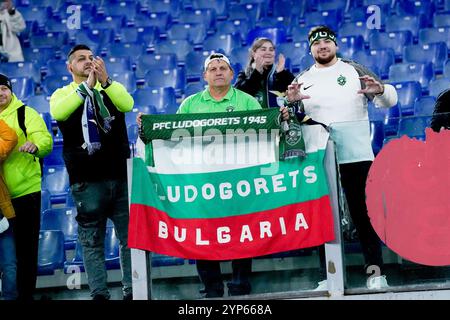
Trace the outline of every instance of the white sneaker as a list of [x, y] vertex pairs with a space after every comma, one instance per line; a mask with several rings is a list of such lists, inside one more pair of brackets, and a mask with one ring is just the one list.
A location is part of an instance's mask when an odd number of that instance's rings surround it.
[[387, 282], [386, 277], [385, 275], [381, 275], [383, 276], [371, 277], [369, 278], [367, 282], [367, 288], [371, 290], [378, 290], [382, 289], [389, 288], [389, 286]]
[[323, 281], [318, 282], [318, 286], [312, 291], [327, 291], [328, 289], [328, 287], [327, 280], [323, 280]]

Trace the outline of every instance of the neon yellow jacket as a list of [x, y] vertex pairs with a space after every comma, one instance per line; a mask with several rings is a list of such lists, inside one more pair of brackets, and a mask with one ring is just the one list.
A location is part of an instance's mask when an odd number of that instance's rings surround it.
[[[9, 126], [15, 130], [18, 137], [18, 141], [17, 145], [3, 164], [3, 169], [5, 181], [8, 188], [13, 199], [19, 197], [36, 192], [41, 191], [41, 172], [39, 160], [35, 157], [42, 158], [52, 152], [53, 142], [52, 137], [46, 126], [45, 122], [35, 110], [29, 107], [25, 107], [25, 126], [27, 130], [28, 139], [18, 124], [17, 109], [24, 104], [13, 93], [11, 102], [5, 110], [0, 113], [0, 119], [4, 120]], [[35, 155], [28, 153], [18, 151], [19, 147], [23, 145], [27, 140], [33, 143], [37, 146], [38, 150]]]

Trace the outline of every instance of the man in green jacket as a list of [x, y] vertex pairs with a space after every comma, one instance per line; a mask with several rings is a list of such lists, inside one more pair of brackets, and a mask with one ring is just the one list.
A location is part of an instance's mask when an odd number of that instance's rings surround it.
[[105, 267], [104, 242], [107, 218], [113, 221], [116, 234], [119, 240], [120, 258], [123, 276], [123, 300], [132, 299], [131, 270], [130, 250], [127, 245], [129, 216], [126, 160], [130, 157], [130, 152], [124, 113], [132, 109], [134, 102], [132, 97], [126, 90], [124, 86], [109, 77], [103, 61], [100, 57], [95, 57], [87, 45], [75, 45], [68, 54], [68, 69], [73, 78], [73, 82], [55, 91], [50, 98], [50, 113], [57, 121], [64, 140], [63, 156], [69, 176], [71, 192], [77, 208], [78, 237], [83, 249], [83, 259], [92, 298], [96, 300], [108, 300], [110, 296], [107, 286], [107, 273]]
[[32, 300], [36, 284], [41, 201], [41, 171], [40, 164], [37, 158], [43, 158], [52, 151], [53, 144], [52, 137], [40, 115], [33, 108], [25, 107], [24, 123], [26, 128], [26, 134], [21, 129], [18, 122], [18, 109], [24, 105], [12, 92], [12, 84], [7, 76], [0, 74], [0, 119], [4, 120], [8, 125], [15, 130], [18, 137], [18, 143], [3, 164], [3, 169], [5, 181], [11, 196], [16, 217], [12, 223], [16, 244], [17, 266], [17, 280], [18, 300]]

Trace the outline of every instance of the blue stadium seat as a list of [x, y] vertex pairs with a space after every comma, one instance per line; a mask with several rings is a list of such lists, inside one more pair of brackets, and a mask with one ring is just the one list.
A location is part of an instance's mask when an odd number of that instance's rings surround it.
[[389, 71], [389, 80], [392, 82], [418, 81], [424, 91], [428, 91], [428, 87], [430, 80], [434, 77], [433, 67], [431, 63], [424, 64], [422, 63], [398, 63], [390, 66]]
[[97, 52], [99, 48], [104, 48], [102, 47], [106, 45], [113, 41], [113, 29], [105, 28], [95, 28], [91, 27], [87, 29], [78, 30], [70, 39], [70, 45], [80, 44], [84, 44], [91, 48], [92, 52]]
[[308, 35], [309, 29], [308, 27], [300, 26], [292, 26], [291, 31], [292, 42], [297, 42], [308, 41]]
[[205, 88], [206, 83], [202, 82], [191, 82], [186, 85], [184, 95], [185, 98], [189, 96], [197, 93], [204, 90]]
[[390, 108], [379, 108], [374, 105], [373, 102], [368, 102], [368, 116], [370, 121], [381, 121], [384, 126], [384, 135], [386, 136], [397, 135], [400, 116], [400, 110], [398, 105], [394, 106]]
[[192, 0], [192, 5], [193, 9], [212, 9], [215, 11], [217, 20], [224, 20], [227, 18], [228, 12], [228, 2], [230, 1], [224, 0], [217, 0], [213, 1], [209, 0]]
[[170, 16], [174, 17], [178, 17], [181, 11], [181, 2], [183, 1], [177, 0], [173, 0], [169, 1], [165, 0], [153, 0], [147, 2], [148, 8], [147, 7], [148, 12], [155, 13], [166, 13], [170, 14]]
[[371, 143], [373, 151], [375, 156], [378, 154], [381, 149], [383, 145], [384, 135], [384, 125], [382, 121], [370, 121], [370, 131]]
[[105, 235], [105, 264], [107, 270], [120, 269], [119, 243], [114, 227], [107, 227]]
[[130, 61], [130, 57], [114, 57], [110, 56], [112, 57], [105, 57], [104, 60], [105, 66], [107, 71], [111, 73], [129, 72], [133, 70], [132, 65]]
[[338, 40], [338, 45], [339, 49], [338, 53], [344, 58], [351, 59], [356, 52], [365, 50], [364, 49], [364, 39], [362, 36], [358, 35], [357, 36], [339, 37]]
[[184, 65], [186, 57], [189, 52], [193, 51], [193, 47], [188, 40], [167, 40], [159, 43], [155, 48], [155, 53], [160, 54], [171, 53], [175, 53], [177, 57], [178, 65]]
[[25, 76], [33, 78], [34, 82], [40, 83], [40, 72], [35, 63], [28, 61], [30, 62], [16, 62], [4, 63], [0, 64], [0, 73], [4, 74], [11, 78], [12, 77], [23, 77]]
[[444, 68], [444, 64], [447, 59], [448, 52], [446, 44], [442, 42], [433, 43], [420, 45], [415, 45], [405, 46], [403, 56], [404, 62], [411, 63], [425, 63], [432, 62], [435, 72], [441, 74]]
[[338, 31], [338, 36], [340, 37], [355, 36], [359, 35], [363, 37], [365, 43], [369, 44], [369, 40], [370, 34], [374, 31], [371, 29], [367, 28], [366, 21], [365, 19], [364, 21], [348, 22], [342, 24]]
[[48, 95], [52, 95], [55, 90], [69, 84], [73, 81], [71, 76], [63, 75], [50, 75], [52, 76], [47, 76], [42, 82], [42, 86], [44, 93]]
[[417, 16], [407, 15], [409, 16], [392, 16], [387, 18], [386, 23], [386, 32], [391, 33], [389, 32], [407, 31], [411, 31], [415, 43], [418, 38], [418, 34], [420, 29], [426, 27], [425, 18], [422, 14]]
[[177, 97], [181, 97], [183, 93], [186, 80], [185, 72], [184, 67], [177, 67], [179, 68], [167, 69], [151, 69], [146, 73], [145, 77], [146, 85], [153, 87], [171, 87], [175, 89], [175, 93]]
[[205, 39], [203, 43], [203, 50], [222, 50], [225, 55], [229, 56], [232, 49], [241, 46], [241, 38], [239, 34], [215, 34]]
[[268, 28], [255, 28], [249, 31], [247, 35], [246, 42], [247, 44], [251, 45], [252, 43], [256, 38], [263, 37], [271, 39], [274, 43], [276, 45], [287, 41], [287, 32], [285, 28], [281, 27], [270, 27]]
[[119, 42], [138, 43], [145, 43], [146, 46], [157, 43], [159, 40], [159, 31], [157, 27], [143, 27], [127, 26], [129, 27], [122, 28], [118, 30], [114, 33], [114, 40]]
[[65, 203], [66, 197], [69, 191], [69, 179], [67, 169], [63, 166], [46, 167], [43, 174], [42, 188], [48, 191], [50, 195], [50, 200], [52, 204], [56, 204]]
[[416, 81], [408, 81], [406, 82], [392, 83], [397, 91], [401, 114], [403, 116], [414, 115], [414, 104], [416, 100], [421, 97], [421, 88], [420, 84]]
[[[209, 56], [210, 52], [208, 51], [194, 51], [187, 54], [186, 59], [185, 65], [186, 77], [187, 82], [194, 82], [199, 81], [203, 78], [204, 64], [205, 59]], [[229, 58], [232, 62], [236, 61], [231, 53]], [[240, 49], [241, 48], [237, 48], [232, 51]]]
[[450, 11], [448, 11], [446, 12], [438, 13], [438, 12], [433, 15], [433, 27], [437, 28], [444, 27], [450, 27]]
[[399, 129], [398, 136], [400, 137], [406, 135], [411, 138], [415, 138], [421, 140], [425, 140], [425, 128], [430, 127], [431, 120], [431, 116], [423, 116], [419, 117], [410, 117], [401, 119], [399, 125]]
[[70, 77], [71, 79], [71, 75], [67, 68], [67, 61], [66, 59], [62, 60], [53, 59], [48, 61], [46, 66], [45, 69], [45, 76], [52, 75], [65, 76], [63, 75]]
[[51, 208], [50, 195], [48, 191], [46, 190], [41, 190], [41, 209], [40, 211], [41, 213], [46, 210]]
[[319, 11], [311, 12], [305, 15], [304, 22], [308, 29], [311, 27], [319, 25], [325, 25], [329, 26], [332, 30], [338, 30], [343, 21], [343, 12], [340, 10], [328, 10], [326, 11]]
[[437, 98], [441, 92], [442, 93], [445, 90], [450, 88], [450, 77], [446, 77], [448, 78], [443, 78], [435, 79], [431, 80], [429, 86], [429, 95]]
[[[282, 53], [289, 61], [291, 70], [294, 74], [298, 73], [301, 69], [301, 61], [304, 56], [309, 54], [309, 45], [307, 41], [303, 41], [301, 42], [291, 42], [283, 43], [279, 44], [276, 48], [276, 53]], [[247, 62], [246, 60], [244, 66], [245, 66]], [[248, 51], [247, 54], [248, 57]]]
[[14, 93], [17, 97], [18, 99], [22, 100], [26, 100], [29, 96], [34, 95], [35, 87], [33, 79], [30, 77], [22, 76], [24, 77], [12, 77], [10, 78], [12, 85]]
[[254, 26], [257, 21], [263, 17], [267, 15], [267, 2], [262, 2], [256, 3], [258, 2], [250, 3], [252, 2], [243, 3], [242, 1], [238, 4], [231, 5], [228, 11], [229, 16], [228, 19], [231, 20], [245, 20], [249, 21], [251, 26]]
[[135, 73], [138, 78], [143, 78], [148, 70], [153, 69], [173, 69], [177, 67], [177, 61], [176, 54], [172, 53], [165, 53], [163, 54], [142, 54], [138, 56], [136, 63], [136, 69]]
[[318, 11], [322, 11], [337, 10], [346, 11], [347, 7], [349, 4], [347, 0], [318, 0], [317, 3], [317, 9]]
[[43, 34], [33, 35], [30, 39], [30, 46], [33, 48], [58, 47], [62, 46], [68, 42], [68, 34], [65, 32], [49, 32]]
[[48, 60], [55, 58], [55, 49], [52, 47], [30, 48], [26, 47], [24, 49], [23, 47], [24, 60], [29, 62], [33, 62], [38, 67], [42, 65], [45, 65]]
[[216, 25], [217, 31], [215, 31], [219, 34], [240, 34], [241, 40], [243, 42], [245, 42], [247, 33], [253, 28], [253, 25], [247, 20], [239, 19], [235, 19], [233, 20], [219, 21]]
[[63, 269], [66, 258], [65, 254], [64, 245], [64, 236], [62, 231], [56, 230], [49, 230], [45, 231], [40, 231], [39, 235], [38, 254], [38, 266], [37, 275], [53, 275], [56, 269]]
[[44, 158], [44, 166], [46, 167], [63, 166], [65, 165], [62, 153], [63, 146], [62, 143], [57, 143], [55, 142], [53, 146], [53, 150], [52, 151], [49, 155]]
[[[249, 53], [250, 45], [248, 46], [244, 46], [236, 48], [233, 48], [231, 52], [229, 57], [230, 61], [237, 63], [239, 63], [244, 67], [244, 69], [247, 64], [249, 57]], [[279, 46], [275, 49], [281, 52]]]
[[445, 64], [444, 67], [443, 76], [447, 78], [450, 78], [450, 59], [448, 59]]
[[132, 24], [137, 14], [137, 3], [133, 1], [134, 2], [128, 2], [120, 1], [122, 2], [102, 4], [96, 8], [97, 10], [96, 14], [106, 16], [125, 16], [125, 24]]
[[353, 60], [369, 68], [382, 79], [386, 79], [388, 77], [389, 67], [393, 64], [395, 59], [394, 52], [392, 49], [388, 48], [388, 49], [375, 50], [371, 50], [367, 52], [363, 51], [356, 52], [353, 56]]
[[140, 107], [150, 107], [150, 113], [155, 114], [175, 113], [177, 110], [177, 105], [175, 91], [173, 87], [158, 88], [154, 87], [148, 87], [146, 88], [138, 89], [133, 95], [135, 106]]
[[172, 22], [172, 18], [169, 12], [152, 12], [145, 14], [137, 15], [135, 19], [135, 26], [140, 27], [157, 27], [161, 34], [165, 34], [165, 32]]
[[128, 72], [124, 72], [112, 73], [109, 74], [112, 79], [120, 83], [125, 86], [125, 87], [129, 93], [133, 93], [136, 89], [136, 78], [133, 71], [128, 71]]
[[301, 71], [305, 70], [309, 68], [316, 63], [315, 62], [315, 61], [311, 54], [310, 56], [309, 54], [303, 57], [301, 63]]
[[33, 95], [28, 97], [27, 101], [27, 105], [31, 107], [37, 111], [39, 113], [48, 113], [50, 112], [49, 101], [45, 95]]
[[38, 23], [39, 28], [43, 28], [44, 27], [47, 20], [50, 16], [51, 13], [49, 7], [31, 6], [29, 7], [20, 7], [20, 12], [22, 15], [25, 21], [34, 21]]
[[78, 235], [78, 225], [75, 219], [77, 212], [76, 207], [63, 207], [61, 208], [56, 208], [48, 209], [42, 212], [41, 219], [41, 223], [40, 230], [59, 230], [63, 232], [64, 236], [64, 246], [65, 250], [75, 249], [75, 247]]
[[184, 24], [197, 23], [204, 24], [206, 30], [211, 31], [215, 30], [216, 12], [212, 9], [196, 9], [191, 11], [185, 10], [181, 12], [178, 18], [179, 23]]
[[283, 28], [286, 30], [287, 34], [290, 34], [291, 28], [292, 26], [297, 25], [299, 20], [297, 16], [287, 16], [285, 17], [281, 16], [275, 17], [267, 16], [269, 17], [264, 17], [257, 21], [256, 20], [255, 27], [258, 28]]
[[414, 105], [414, 114], [417, 116], [431, 116], [433, 113], [435, 106], [435, 101], [436, 101], [435, 97], [431, 96], [424, 96], [417, 99]]
[[106, 53], [108, 56], [121, 57], [136, 57], [144, 53], [145, 53], [145, 48], [141, 43], [127, 42], [122, 42], [118, 43], [113, 43], [106, 47]]
[[450, 37], [448, 36], [450, 32], [450, 25], [449, 27], [429, 28], [425, 28], [420, 30], [419, 33], [419, 39], [418, 37], [419, 44], [426, 44], [438, 42], [442, 42], [446, 43], [447, 49], [450, 50]]
[[391, 32], [387, 33], [379, 32], [373, 32], [369, 37], [369, 45], [371, 50], [377, 50], [381, 49], [392, 48], [394, 51], [396, 59], [401, 60], [403, 53], [403, 49], [404, 47], [413, 43], [413, 37], [411, 31], [400, 31], [396, 32]]
[[189, 24], [175, 24], [170, 27], [167, 31], [167, 38], [171, 40], [187, 40], [195, 46], [201, 46], [206, 37], [207, 32], [204, 24], [199, 23], [195, 23]]
[[311, 1], [301, 0], [302, 1], [296, 0], [273, 0], [271, 5], [272, 9], [272, 15], [275, 17], [286, 17], [291, 16], [304, 17], [307, 7], [312, 5]]
[[125, 121], [127, 126], [131, 125], [136, 124], [136, 120], [138, 113], [137, 109], [125, 113]]
[[170, 256], [153, 253], [151, 263], [152, 267], [161, 267], [168, 266], [183, 265], [185, 261], [183, 258], [172, 257]]
[[433, 1], [415, 0], [407, 0], [405, 1], [395, 1], [397, 15], [402, 16], [409, 15], [413, 16], [424, 15], [426, 20], [429, 21], [432, 19], [432, 16], [436, 9], [435, 5]]
[[93, 29], [109, 29], [113, 31], [114, 32], [116, 32], [126, 25], [125, 20], [125, 16], [121, 15], [119, 16], [96, 16], [90, 23], [89, 27]]

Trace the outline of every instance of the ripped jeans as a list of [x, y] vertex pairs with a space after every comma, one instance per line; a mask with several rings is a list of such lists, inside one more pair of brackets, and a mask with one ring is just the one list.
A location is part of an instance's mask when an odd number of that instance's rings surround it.
[[112, 220], [120, 244], [119, 247], [122, 276], [123, 294], [126, 295], [132, 291], [131, 270], [131, 261], [130, 250], [127, 245], [128, 235], [129, 210], [128, 203], [128, 193], [126, 180], [105, 180], [107, 181], [74, 183], [71, 187], [72, 195], [77, 208], [78, 237], [83, 249], [83, 259], [92, 298], [96, 295], [102, 295], [109, 299], [110, 295], [107, 286], [107, 273], [105, 265], [105, 256], [104, 251], [106, 226], [107, 218]]

